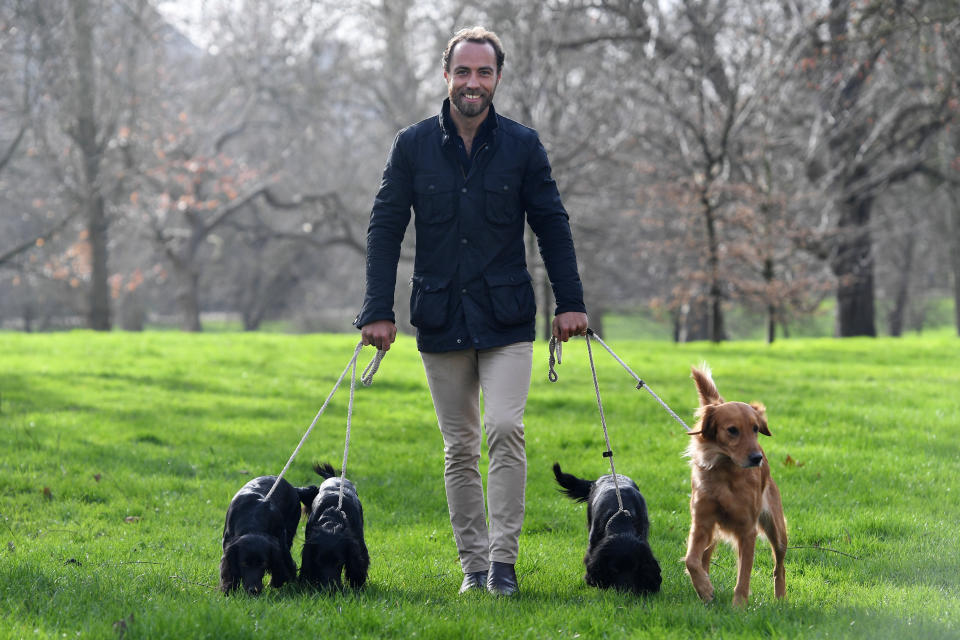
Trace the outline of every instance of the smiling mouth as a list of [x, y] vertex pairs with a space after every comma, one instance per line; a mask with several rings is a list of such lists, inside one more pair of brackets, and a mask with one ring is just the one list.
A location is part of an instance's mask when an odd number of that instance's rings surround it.
[[462, 93], [461, 96], [467, 100], [476, 101], [482, 99], [482, 94], [468, 93]]

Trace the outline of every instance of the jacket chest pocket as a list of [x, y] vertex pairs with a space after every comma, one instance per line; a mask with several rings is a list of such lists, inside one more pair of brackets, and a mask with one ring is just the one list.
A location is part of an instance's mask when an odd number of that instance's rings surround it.
[[439, 174], [415, 176], [413, 185], [414, 197], [414, 208], [417, 219], [427, 224], [435, 224], [447, 221], [454, 217], [456, 212], [455, 185], [452, 177]]
[[518, 220], [522, 214], [519, 190], [520, 182], [518, 178], [512, 175], [496, 174], [484, 175], [485, 215], [488, 221], [494, 224], [509, 224]]

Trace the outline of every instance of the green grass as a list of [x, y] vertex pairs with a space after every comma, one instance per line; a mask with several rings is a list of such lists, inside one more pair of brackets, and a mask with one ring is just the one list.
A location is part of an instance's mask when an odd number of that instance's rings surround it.
[[[608, 313], [603, 316], [603, 336], [614, 339], [673, 340], [673, 328], [669, 316], [662, 310], [654, 310], [644, 306]], [[912, 307], [903, 331], [904, 335], [951, 332], [956, 335], [954, 312], [954, 299], [947, 297], [932, 297]], [[789, 324], [789, 334], [791, 338], [828, 338], [835, 335], [836, 300], [827, 298], [814, 312], [793, 318]], [[736, 306], [725, 307], [724, 323], [729, 340], [748, 340], [765, 341], [767, 315]], [[877, 299], [876, 329], [881, 336], [889, 336], [888, 316], [891, 304], [887, 299]], [[776, 340], [783, 340], [783, 327], [778, 325], [776, 331]]]
[[[215, 590], [224, 512], [234, 492], [252, 476], [278, 473], [354, 351], [356, 336], [149, 332], [140, 334], [75, 332], [40, 335], [0, 333], [0, 638], [257, 638], [341, 637], [508, 638], [826, 638], [960, 637], [960, 558], [956, 530], [960, 515], [960, 340], [945, 332], [899, 339], [788, 340], [715, 345], [606, 340], [661, 398], [689, 422], [696, 400], [688, 366], [707, 360], [725, 397], [766, 403], [773, 437], [763, 442], [784, 499], [790, 537], [786, 601], [773, 599], [772, 560], [763, 546], [757, 554], [750, 604], [745, 611], [731, 608], [736, 560], [727, 547], [717, 552], [712, 573], [718, 601], [707, 607], [699, 602], [682, 565], [688, 524], [689, 479], [683, 430], [601, 347], [594, 350], [617, 469], [638, 481], [650, 507], [651, 543], [663, 569], [663, 591], [648, 600], [586, 588], [582, 578], [586, 535], [584, 509], [557, 494], [549, 468], [555, 459], [578, 476], [600, 475], [608, 470], [584, 342], [567, 344], [558, 384], [546, 381], [546, 345], [537, 342], [532, 390], [525, 421], [529, 464], [526, 519], [518, 567], [522, 594], [501, 602], [482, 594], [458, 597], [460, 574], [442, 487], [442, 446], [414, 342], [404, 337], [386, 357], [372, 387], [357, 389], [348, 471], [364, 502], [372, 564], [368, 588], [360, 594], [320, 595], [291, 584], [258, 598], [224, 597]], [[312, 483], [311, 460], [342, 461], [348, 392], [342, 386], [287, 476], [294, 484]], [[373, 354], [368, 348], [361, 353], [361, 368]], [[293, 549], [298, 560], [302, 529]]]

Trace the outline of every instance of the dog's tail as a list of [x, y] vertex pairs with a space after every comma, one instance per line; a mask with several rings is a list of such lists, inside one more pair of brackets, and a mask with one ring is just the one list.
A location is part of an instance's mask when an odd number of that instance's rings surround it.
[[725, 401], [718, 391], [712, 378], [712, 374], [708, 365], [704, 362], [699, 367], [691, 367], [691, 377], [694, 379], [698, 394], [701, 407], [714, 404], [719, 404]]
[[556, 461], [553, 465], [553, 471], [557, 482], [561, 487], [562, 492], [572, 499], [581, 502], [587, 501], [593, 482], [582, 479], [562, 471], [560, 466]]
[[322, 463], [317, 461], [313, 466], [313, 470], [319, 475], [325, 479], [327, 479], [336, 476], [337, 474], [334, 468], [330, 463], [326, 462]]

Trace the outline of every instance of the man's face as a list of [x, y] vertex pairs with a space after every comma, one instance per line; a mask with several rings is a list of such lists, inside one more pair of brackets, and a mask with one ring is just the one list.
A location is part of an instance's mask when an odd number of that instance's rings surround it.
[[495, 50], [491, 44], [462, 41], [455, 46], [449, 61], [449, 71], [444, 71], [444, 78], [447, 84], [449, 97], [454, 108], [464, 116], [471, 118], [484, 114], [491, 103], [500, 77], [497, 71]]

